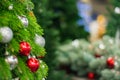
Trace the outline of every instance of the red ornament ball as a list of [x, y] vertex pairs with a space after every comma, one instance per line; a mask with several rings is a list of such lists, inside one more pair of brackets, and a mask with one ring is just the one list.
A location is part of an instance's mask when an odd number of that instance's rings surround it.
[[88, 75], [88, 79], [92, 80], [91, 79], [93, 80], [95, 78], [95, 74], [93, 72], [89, 72]]
[[31, 48], [30, 44], [27, 42], [24, 41], [20, 42], [20, 54], [25, 55], [23, 56], [28, 56], [30, 54]]
[[114, 68], [114, 67], [115, 63], [114, 65], [115, 62], [113, 57], [109, 57], [107, 60], [107, 66], [110, 68]]
[[38, 69], [40, 65], [39, 62], [40, 61], [35, 58], [29, 58], [27, 61], [27, 65], [30, 69], [32, 72], [36, 72]]

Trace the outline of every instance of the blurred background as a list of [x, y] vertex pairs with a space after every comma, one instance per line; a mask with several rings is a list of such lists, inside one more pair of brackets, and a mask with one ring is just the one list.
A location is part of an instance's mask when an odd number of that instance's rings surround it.
[[120, 77], [117, 75], [120, 75], [120, 65], [119, 67], [120, 61], [118, 55], [120, 55], [119, 47], [120, 41], [119, 21], [120, 11], [120, 4], [119, 0], [67, 0], [33, 0], [35, 6], [34, 12], [37, 18], [38, 22], [42, 27], [44, 30], [44, 35], [46, 42], [46, 46], [45, 46], [47, 53], [46, 57], [44, 59], [48, 65], [49, 67], [49, 71], [48, 76], [46, 80], [120, 80]]

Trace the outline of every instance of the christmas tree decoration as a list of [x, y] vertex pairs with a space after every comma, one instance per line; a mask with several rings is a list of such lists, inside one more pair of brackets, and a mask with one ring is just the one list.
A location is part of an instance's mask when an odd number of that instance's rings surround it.
[[17, 66], [18, 62], [18, 60], [16, 56], [14, 55], [9, 55], [7, 56], [6, 56], [5, 60], [10, 66], [10, 70], [12, 70]]
[[88, 76], [88, 79], [93, 80], [95, 78], [95, 74], [93, 72], [89, 72], [87, 76]]
[[100, 58], [101, 56], [101, 54], [97, 53], [96, 53], [93, 55], [97, 58]]
[[8, 27], [1, 27], [0, 30], [0, 35], [2, 36], [2, 40], [0, 42], [5, 43], [7, 43], [11, 41], [13, 37], [13, 31]]
[[92, 21], [90, 24], [90, 40], [93, 42], [98, 40], [102, 38], [104, 35], [106, 31], [107, 21], [105, 16], [103, 15], [98, 15], [97, 18], [97, 20]]
[[20, 80], [20, 78], [16, 77], [18, 78], [11, 79], [14, 80]]
[[13, 4], [10, 4], [8, 8], [10, 10], [14, 9], [13, 8]]
[[45, 78], [41, 79], [44, 80], [45, 80]]
[[9, 55], [9, 52], [7, 51], [5, 51], [4, 55], [7, 56]]
[[24, 41], [20, 42], [20, 50], [19, 50], [21, 55], [28, 56], [30, 54], [31, 48], [30, 44], [27, 42]]
[[116, 14], [120, 14], [120, 7], [115, 7], [114, 11]]
[[26, 16], [22, 15], [23, 16], [18, 16], [18, 17], [22, 23], [25, 27], [28, 27], [29, 22]]
[[36, 34], [35, 37], [35, 43], [42, 47], [46, 46], [45, 45], [45, 39], [43, 37]]
[[72, 46], [77, 47], [75, 48], [79, 47], [79, 40], [75, 39], [77, 40], [75, 40], [72, 42]]
[[27, 60], [27, 65], [30, 69], [32, 72], [36, 72], [38, 69], [40, 65], [39, 60], [35, 59], [37, 58], [32, 58], [32, 57]]
[[[43, 59], [42, 67], [44, 64], [44, 70], [41, 66], [39, 69], [39, 60], [33, 57], [34, 58], [30, 58], [28, 57], [32, 55], [39, 56], [45, 56], [46, 52], [45, 48], [37, 46], [34, 40], [35, 34], [39, 34], [41, 35], [45, 34], [43, 32], [42, 26], [41, 26], [36, 22], [38, 22], [35, 16], [33, 17], [34, 14], [32, 10], [34, 7], [34, 3], [33, 5], [32, 0], [0, 0], [0, 38], [0, 80], [42, 80], [42, 78], [47, 78], [48, 68], [46, 64]], [[30, 16], [30, 12], [32, 12], [31, 14]], [[28, 7], [29, 9], [29, 10], [27, 9]], [[35, 72], [37, 73], [32, 73]]]
[[114, 68], [115, 62], [113, 57], [109, 57], [106, 62], [108, 67], [110, 68]]
[[101, 14], [102, 15], [98, 15], [97, 19], [98, 25], [99, 23], [98, 32], [98, 37], [101, 38], [103, 37], [106, 32], [107, 20], [105, 16]]
[[100, 49], [103, 50], [105, 49], [105, 45], [102, 43], [100, 43], [99, 46]]

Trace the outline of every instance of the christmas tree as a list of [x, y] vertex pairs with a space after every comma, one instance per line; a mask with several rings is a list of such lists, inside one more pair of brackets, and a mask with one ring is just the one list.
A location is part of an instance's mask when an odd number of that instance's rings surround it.
[[40, 25], [37, 24], [37, 21], [32, 10], [34, 7], [33, 2], [32, 4], [31, 0], [1, 0], [0, 3], [0, 20], [1, 18], [0, 25], [0, 47], [1, 45], [0, 52], [0, 68], [1, 66], [0, 73], [0, 80], [14, 80], [18, 79], [23, 80], [41, 80], [46, 78], [48, 69], [47, 65], [45, 63], [41, 58], [45, 56], [46, 52], [44, 48], [45, 42], [45, 40], [43, 36], [42, 38], [43, 32], [43, 30]]
[[60, 46], [59, 45], [59, 49], [56, 52], [57, 56], [56, 61], [58, 61], [58, 66], [63, 65], [68, 67], [68, 64], [71, 72], [71, 74], [72, 74], [76, 75], [80, 77], [88, 78], [90, 80], [118, 80], [120, 79], [119, 74], [120, 76], [120, 61], [119, 57], [120, 53], [119, 47], [116, 45], [115, 44], [115, 39], [109, 36], [104, 36], [101, 40], [95, 41], [95, 42], [91, 44], [90, 42], [83, 39], [77, 39], [73, 41]]
[[[57, 61], [60, 63], [57, 65], [66, 65], [64, 66], [70, 65], [71, 74], [73, 72], [75, 72], [75, 76], [76, 74], [81, 77], [85, 77], [89, 79], [87, 80], [120, 80], [120, 57], [119, 59], [120, 51], [120, 37], [119, 24], [119, 19], [118, 19], [120, 15], [120, 4], [119, 0], [111, 0], [111, 4], [112, 3], [109, 9], [109, 20], [108, 24], [107, 29], [108, 34], [101, 37], [101, 39], [94, 41], [91, 43], [90, 41], [83, 39], [77, 39], [71, 42], [65, 44], [58, 47], [59, 48], [56, 52], [57, 56], [56, 62]], [[112, 36], [114, 37], [111, 37]]]

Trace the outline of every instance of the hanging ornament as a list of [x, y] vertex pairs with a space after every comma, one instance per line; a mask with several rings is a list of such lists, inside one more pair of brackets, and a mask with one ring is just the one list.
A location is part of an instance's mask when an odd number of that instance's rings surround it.
[[10, 10], [14, 9], [13, 8], [13, 4], [10, 4], [8, 8]]
[[36, 34], [35, 37], [35, 43], [42, 47], [46, 46], [45, 45], [45, 39], [43, 37]]
[[99, 53], [95, 53], [94, 55], [96, 58], [100, 58], [101, 56]]
[[27, 27], [28, 27], [28, 23], [29, 23], [27, 18], [25, 17], [27, 16], [22, 15], [24, 16], [18, 16], [18, 17], [21, 21], [24, 26]]
[[79, 44], [79, 40], [77, 39], [73, 41], [72, 42], [72, 46], [76, 48], [78, 48], [80, 43]]
[[120, 14], [120, 8], [119, 7], [115, 7], [115, 8], [114, 10], [116, 14]]
[[104, 50], [106, 48], [104, 44], [102, 43], [99, 44], [99, 49]]
[[5, 53], [5, 56], [8, 56], [9, 54], [9, 52], [7, 50]]
[[113, 57], [109, 57], [107, 60], [107, 66], [110, 68], [114, 68], [114, 67], [115, 63], [114, 65], [115, 62]]
[[42, 78], [42, 80], [45, 80], [45, 78]]
[[21, 55], [28, 56], [30, 54], [31, 48], [30, 44], [27, 42], [24, 41], [20, 42], [20, 50], [19, 50]]
[[94, 79], [95, 78], [95, 74], [93, 72], [89, 72], [88, 75], [88, 79]]
[[5, 43], [6, 43], [10, 42], [13, 37], [13, 33], [11, 29], [8, 27], [1, 27], [0, 30], [0, 35], [2, 36], [2, 40], [0, 42]]
[[11, 80], [20, 80], [20, 78], [18, 77], [13, 79]]
[[5, 60], [10, 66], [11, 71], [12, 70], [17, 66], [18, 62], [18, 60], [16, 56], [14, 55], [8, 55], [5, 59]]
[[27, 60], [27, 65], [30, 69], [32, 72], [36, 72], [38, 69], [40, 65], [39, 62], [40, 61], [35, 58], [32, 58], [32, 57]]

